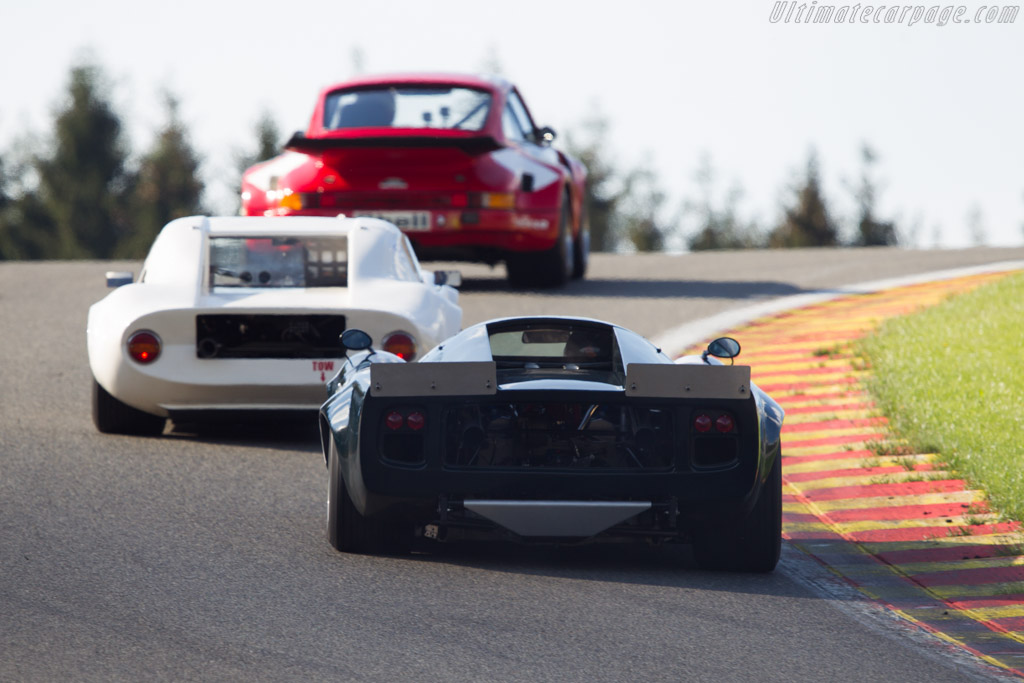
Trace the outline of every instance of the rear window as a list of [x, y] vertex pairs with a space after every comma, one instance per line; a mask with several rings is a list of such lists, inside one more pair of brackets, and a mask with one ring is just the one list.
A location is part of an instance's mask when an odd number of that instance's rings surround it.
[[547, 365], [550, 361], [559, 364], [570, 363], [585, 367], [607, 366], [610, 370], [617, 355], [612, 328], [604, 325], [556, 322], [550, 323], [503, 324], [487, 327], [492, 356], [495, 361], [510, 361], [535, 362]]
[[325, 100], [323, 127], [329, 130], [370, 127], [451, 129], [478, 131], [482, 129], [490, 109], [491, 97], [488, 92], [462, 87], [449, 87], [399, 86], [340, 91], [330, 93]]
[[209, 281], [211, 287], [254, 288], [322, 287], [347, 287], [347, 239], [343, 236], [328, 237], [211, 237], [209, 243]]

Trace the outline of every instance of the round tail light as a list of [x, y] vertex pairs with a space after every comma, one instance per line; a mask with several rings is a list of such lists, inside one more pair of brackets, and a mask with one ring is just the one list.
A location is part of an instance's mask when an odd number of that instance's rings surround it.
[[414, 338], [406, 332], [397, 331], [389, 334], [382, 339], [382, 349], [401, 358], [406, 361], [413, 361], [416, 357], [416, 346]]
[[406, 423], [409, 428], [414, 431], [420, 431], [425, 425], [425, 417], [421, 412], [415, 411], [409, 414], [406, 419]]
[[712, 427], [712, 419], [706, 414], [700, 414], [694, 420], [694, 427], [697, 432], [704, 433], [709, 432]]
[[396, 431], [402, 427], [404, 422], [403, 416], [398, 411], [390, 411], [385, 418], [385, 423], [388, 428], [393, 431]]
[[127, 351], [131, 358], [137, 362], [143, 364], [148, 364], [154, 361], [159, 357], [161, 350], [161, 342], [159, 338], [155, 333], [148, 331], [139, 331], [132, 334], [127, 341]]
[[725, 414], [721, 414], [715, 421], [715, 427], [719, 433], [729, 433], [734, 430], [735, 424], [731, 415]]

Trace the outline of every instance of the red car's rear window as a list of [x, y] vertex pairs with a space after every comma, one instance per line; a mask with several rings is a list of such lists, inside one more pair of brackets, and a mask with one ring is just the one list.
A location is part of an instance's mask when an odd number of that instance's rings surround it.
[[373, 127], [443, 129], [477, 131], [483, 129], [491, 104], [491, 95], [484, 91], [464, 87], [448, 86], [393, 86], [336, 91], [328, 95], [325, 102], [323, 127], [328, 130]]

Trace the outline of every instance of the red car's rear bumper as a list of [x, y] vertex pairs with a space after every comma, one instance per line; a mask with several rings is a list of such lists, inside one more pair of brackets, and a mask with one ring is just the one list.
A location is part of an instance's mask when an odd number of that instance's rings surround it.
[[[559, 234], [559, 210], [522, 212], [513, 210], [474, 209], [470, 210], [413, 210], [395, 211], [368, 209], [364, 211], [345, 210], [346, 215], [353, 216], [363, 215], [383, 218], [397, 224], [414, 244], [421, 259], [441, 259], [500, 260], [504, 254], [542, 251], [552, 248]], [[313, 208], [296, 211], [278, 208], [266, 213], [273, 216], [300, 215], [333, 216], [339, 214], [337, 209]]]

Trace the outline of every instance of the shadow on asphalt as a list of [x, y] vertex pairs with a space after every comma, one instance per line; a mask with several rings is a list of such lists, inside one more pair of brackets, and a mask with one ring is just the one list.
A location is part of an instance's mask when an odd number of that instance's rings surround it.
[[214, 423], [172, 423], [171, 428], [161, 438], [186, 440], [218, 445], [249, 446], [279, 450], [305, 452], [321, 452], [316, 414], [312, 413], [300, 418], [289, 418], [267, 417], [257, 420], [242, 420], [234, 422]]
[[719, 281], [697, 280], [630, 280], [609, 278], [574, 281], [561, 288], [545, 289], [528, 289], [512, 287], [505, 279], [489, 278], [466, 278], [460, 290], [466, 293], [498, 293], [542, 295], [565, 297], [608, 297], [631, 298], [702, 298], [743, 300], [748, 299], [771, 298], [821, 291], [810, 290], [786, 283], [774, 281]]
[[529, 545], [503, 541], [468, 541], [446, 544], [432, 544], [409, 555], [388, 558], [399, 561], [449, 565], [487, 571], [552, 578], [680, 588], [692, 587], [701, 589], [805, 597], [807, 593], [780, 574], [750, 574], [701, 570], [694, 561], [690, 546], [681, 544], [668, 544], [653, 546], [643, 543], [595, 543], [584, 545]]

